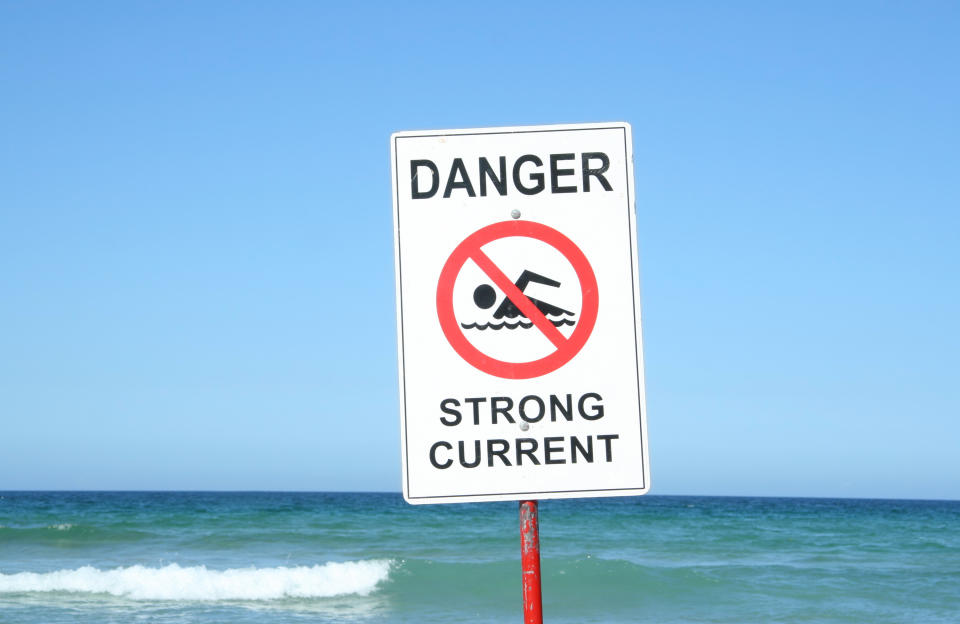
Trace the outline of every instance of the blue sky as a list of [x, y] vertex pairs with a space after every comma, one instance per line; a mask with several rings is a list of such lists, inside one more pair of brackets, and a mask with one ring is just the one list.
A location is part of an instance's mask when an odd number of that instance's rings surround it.
[[960, 498], [960, 250], [960, 78], [960, 11], [955, 3], [574, 3], [396, 4], [208, 2], [0, 3], [0, 489], [255, 489], [399, 491], [400, 478], [389, 133], [400, 130], [625, 120], [633, 126], [653, 493]]

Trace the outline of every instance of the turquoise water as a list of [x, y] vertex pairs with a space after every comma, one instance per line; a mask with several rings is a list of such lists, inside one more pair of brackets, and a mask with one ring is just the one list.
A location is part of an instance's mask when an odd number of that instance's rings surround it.
[[[98, 493], [0, 492], [0, 619], [1, 623], [104, 622], [521, 622], [518, 518], [516, 502], [412, 507], [395, 494], [229, 493]], [[960, 622], [960, 502], [646, 496], [637, 498], [544, 501], [540, 506], [544, 607], [546, 622], [748, 623], [753, 622]]]

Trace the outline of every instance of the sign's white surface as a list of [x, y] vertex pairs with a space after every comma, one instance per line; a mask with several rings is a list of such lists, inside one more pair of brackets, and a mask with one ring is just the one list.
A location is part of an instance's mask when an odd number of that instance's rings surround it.
[[391, 138], [393, 174], [403, 481], [403, 494], [410, 503], [465, 502], [643, 494], [649, 489], [649, 476], [630, 125], [622, 123], [496, 128], [396, 133]]

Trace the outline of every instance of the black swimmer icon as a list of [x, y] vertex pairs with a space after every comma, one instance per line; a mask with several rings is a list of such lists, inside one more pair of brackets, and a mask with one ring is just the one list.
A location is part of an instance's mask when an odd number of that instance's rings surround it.
[[[525, 269], [518, 279], [514, 284], [523, 293], [530, 283], [540, 284], [552, 287], [560, 287], [560, 282]], [[474, 302], [480, 309], [489, 309], [496, 303], [497, 295], [493, 287], [488, 284], [480, 284], [474, 291], [473, 296]], [[528, 318], [508, 297], [506, 297], [493, 313], [493, 319], [514, 319], [518, 317]], [[501, 323], [476, 324], [478, 323], [460, 324], [465, 329], [491, 329], [498, 330], [503, 328], [512, 329], [522, 328], [527, 329], [533, 327], [533, 323], [520, 321], [511, 325], [505, 321]], [[573, 312], [534, 298], [528, 297], [531, 303], [546, 316], [576, 316]], [[568, 325], [572, 326], [576, 323], [570, 319], [561, 319], [555, 320], [547, 318], [556, 326]]]

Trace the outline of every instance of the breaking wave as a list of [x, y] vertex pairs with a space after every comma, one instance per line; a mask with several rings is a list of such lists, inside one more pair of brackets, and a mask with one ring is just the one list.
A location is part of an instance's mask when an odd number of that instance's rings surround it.
[[65, 592], [104, 594], [136, 600], [207, 601], [234, 600], [272, 600], [286, 598], [322, 598], [352, 594], [363, 596], [370, 594], [378, 584], [386, 580], [393, 562], [386, 560], [334, 562], [311, 566], [260, 568], [235, 568], [223, 570], [210, 570], [203, 566], [180, 567], [177, 563], [155, 568], [138, 565], [113, 569], [102, 570], [90, 566], [44, 573], [23, 572], [11, 574], [0, 574], [0, 593]]
[[[511, 330], [520, 328], [529, 329], [535, 325], [531, 322], [518, 321], [512, 324], [506, 321], [499, 323], [488, 323], [484, 324], [472, 323], [466, 324], [461, 322], [461, 327], [465, 329], [475, 329], [483, 331], [487, 329], [498, 330], [505, 328]], [[558, 320], [548, 319], [554, 325], [558, 327], [568, 325], [573, 327], [576, 323], [571, 319], [560, 319]]]

